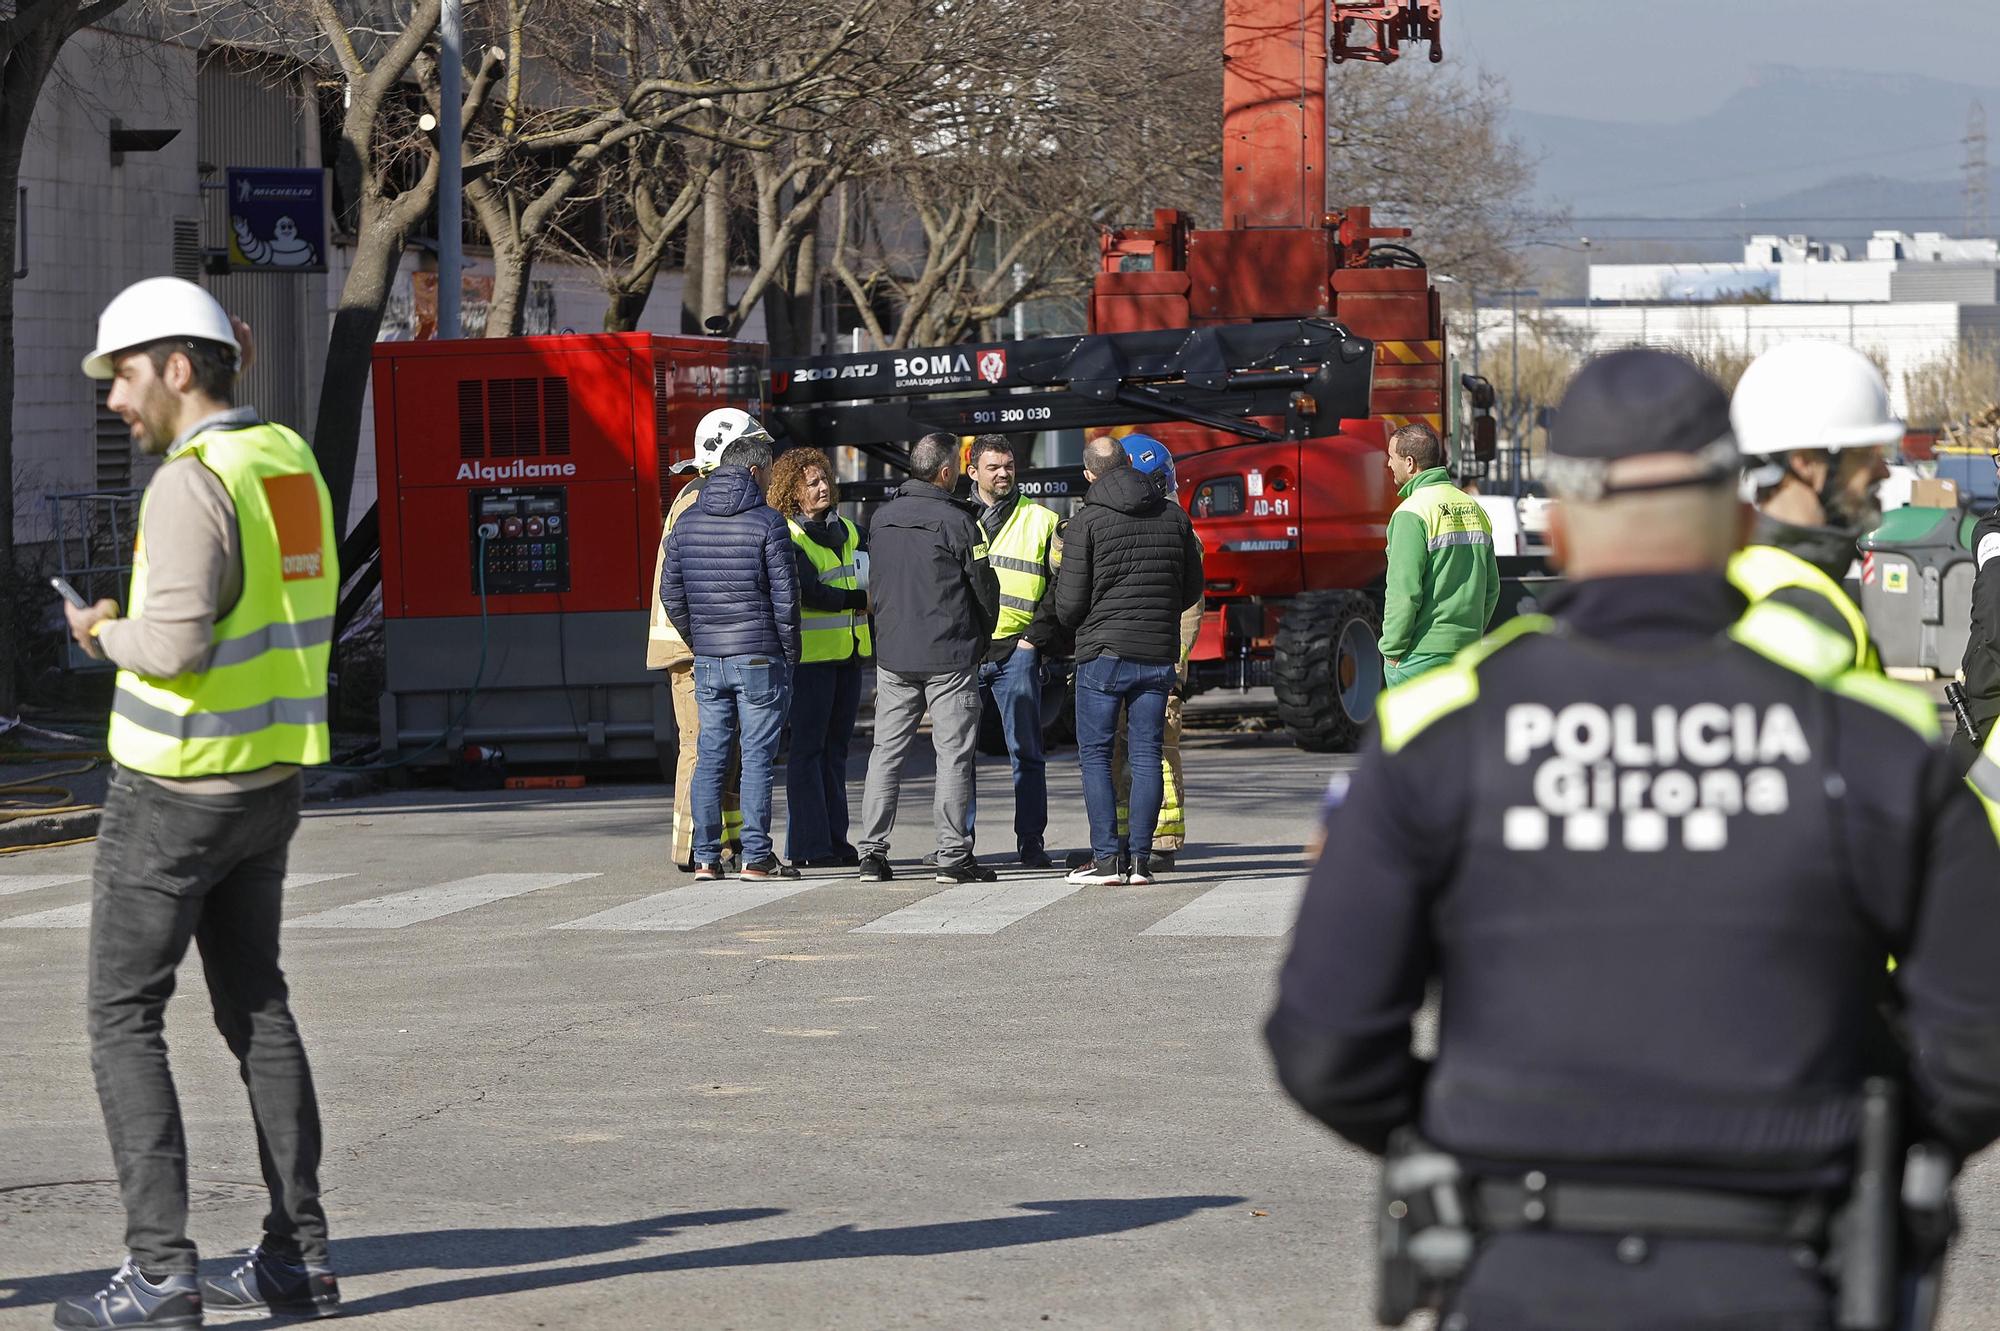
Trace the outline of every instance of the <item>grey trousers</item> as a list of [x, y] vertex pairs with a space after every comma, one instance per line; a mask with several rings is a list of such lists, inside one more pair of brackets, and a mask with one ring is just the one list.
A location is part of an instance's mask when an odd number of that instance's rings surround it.
[[861, 856], [886, 856], [897, 810], [901, 772], [905, 757], [927, 708], [930, 714], [937, 769], [934, 807], [939, 865], [958, 865], [973, 858], [968, 822], [975, 782], [980, 697], [975, 669], [938, 674], [903, 674], [878, 667], [873, 742], [864, 792], [862, 832], [856, 843]]

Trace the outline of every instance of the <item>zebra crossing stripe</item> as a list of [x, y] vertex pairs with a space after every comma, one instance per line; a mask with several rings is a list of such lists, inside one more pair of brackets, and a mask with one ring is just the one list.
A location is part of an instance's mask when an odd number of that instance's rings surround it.
[[841, 880], [823, 878], [793, 881], [704, 883], [662, 892], [585, 917], [549, 926], [558, 930], [679, 932], [692, 930]]
[[[88, 927], [91, 903], [86, 902], [0, 920], [0, 928], [67, 929]], [[308, 873], [287, 873], [284, 885], [286, 890], [355, 876], [351, 873]]]
[[1304, 879], [1294, 876], [1236, 880], [1218, 885], [1147, 929], [1141, 936], [1218, 937], [1282, 937], [1291, 930], [1304, 888]]
[[398, 929], [559, 885], [600, 876], [594, 873], [488, 873], [400, 893], [391, 894], [350, 903], [289, 922], [297, 928], [364, 929]]
[[42, 888], [84, 881], [88, 875], [70, 874], [29, 874], [0, 877], [0, 897], [37, 890]]
[[989, 935], [1081, 890], [1061, 877], [1023, 881], [967, 884], [947, 889], [854, 929], [849, 932], [910, 935]]

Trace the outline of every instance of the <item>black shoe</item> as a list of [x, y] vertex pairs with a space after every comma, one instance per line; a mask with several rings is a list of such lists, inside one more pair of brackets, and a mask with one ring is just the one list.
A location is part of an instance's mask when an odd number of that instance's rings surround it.
[[993, 882], [997, 880], [997, 873], [992, 869], [980, 864], [975, 860], [969, 859], [960, 863], [949, 865], [939, 865], [933, 879], [938, 883], [957, 884]]
[[850, 867], [859, 866], [860, 854], [854, 847], [843, 845], [835, 850], [830, 860], [835, 866]]
[[1139, 859], [1130, 866], [1125, 875], [1125, 882], [1130, 885], [1149, 885], [1154, 882], [1158, 863], [1154, 856]]
[[202, 1290], [195, 1274], [167, 1274], [153, 1280], [143, 1275], [129, 1257], [103, 1290], [87, 1297], [61, 1299], [55, 1306], [53, 1320], [55, 1327], [75, 1329], [198, 1327], [202, 1325]]
[[1038, 848], [1023, 850], [1018, 857], [1019, 864], [1024, 868], [1037, 869], [1048, 869], [1053, 867], [1054, 862], [1044, 849]]
[[857, 877], [865, 881], [889, 881], [894, 879], [894, 873], [885, 857], [878, 855], [863, 855], [859, 861]]
[[1172, 871], [1175, 866], [1175, 852], [1155, 850], [1146, 862], [1147, 867], [1155, 874]]
[[780, 879], [797, 879], [802, 876], [797, 868], [783, 863], [774, 856], [768, 856], [756, 862], [744, 865], [739, 871], [739, 878], [747, 882], [759, 882]]
[[725, 878], [725, 873], [720, 863], [697, 863], [693, 870], [693, 876], [696, 882], [706, 882], [719, 881]]
[[251, 1247], [243, 1261], [220, 1279], [203, 1279], [200, 1287], [209, 1311], [217, 1313], [264, 1313], [322, 1317], [339, 1315], [340, 1298], [336, 1276], [329, 1266], [314, 1264], [294, 1264]]
[[1093, 854], [1088, 851], [1072, 851], [1065, 858], [1065, 868], [1072, 870], [1078, 869], [1089, 865], [1093, 862]]
[[1082, 886], [1101, 886], [1122, 884], [1126, 878], [1123, 870], [1115, 865], [1102, 865], [1087, 859], [1082, 865], [1072, 870], [1067, 876], [1066, 882]]

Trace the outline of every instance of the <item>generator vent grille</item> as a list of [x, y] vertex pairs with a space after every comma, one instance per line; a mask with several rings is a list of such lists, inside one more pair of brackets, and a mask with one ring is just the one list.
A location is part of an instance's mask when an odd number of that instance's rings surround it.
[[545, 455], [566, 456], [571, 452], [569, 388], [567, 379], [562, 377], [547, 377], [542, 380], [542, 423]]
[[570, 455], [572, 448], [572, 421], [569, 382], [564, 376], [460, 380], [457, 386], [461, 459], [493, 458], [500, 459]]
[[484, 382], [477, 380], [461, 380], [457, 386], [459, 414], [459, 443], [461, 459], [479, 459], [485, 457]]
[[674, 394], [674, 366], [657, 359], [652, 365], [652, 450], [660, 468], [660, 510], [666, 513], [666, 498], [674, 489], [674, 450], [670, 441], [674, 437], [666, 425], [666, 406]]
[[532, 378], [491, 379], [487, 383], [490, 445], [490, 457], [511, 458], [535, 456], [540, 452], [539, 381]]

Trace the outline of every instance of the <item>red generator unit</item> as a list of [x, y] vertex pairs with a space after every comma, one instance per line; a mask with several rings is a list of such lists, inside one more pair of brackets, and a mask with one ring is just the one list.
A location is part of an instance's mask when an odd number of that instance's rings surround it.
[[373, 362], [386, 672], [379, 717], [384, 757], [416, 764], [449, 764], [469, 746], [499, 749], [510, 764], [674, 763], [677, 731], [665, 674], [644, 669], [653, 575], [664, 514], [683, 480], [668, 469], [691, 455], [695, 426], [717, 407], [755, 408], [765, 367], [764, 346], [708, 337], [599, 334], [379, 344]]

